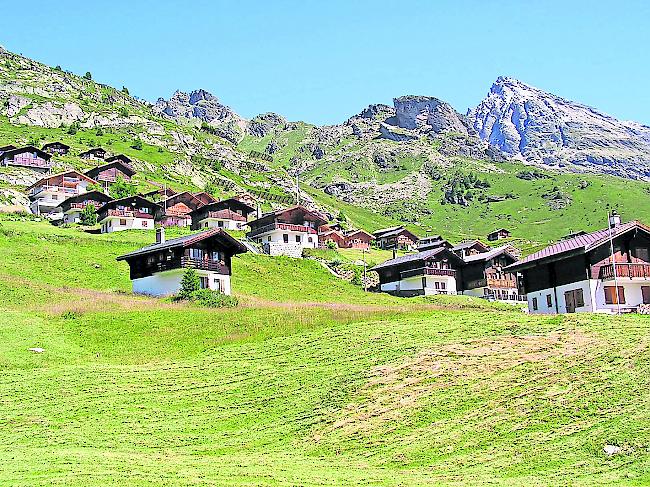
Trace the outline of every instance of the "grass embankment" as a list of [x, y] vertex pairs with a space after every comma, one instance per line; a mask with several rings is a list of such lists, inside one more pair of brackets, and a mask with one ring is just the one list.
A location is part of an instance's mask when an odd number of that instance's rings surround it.
[[[576, 316], [569, 318], [524, 315], [506, 308], [501, 312], [480, 300], [454, 299], [455, 307], [481, 305], [484, 309], [447, 310], [427, 308], [424, 301], [366, 295], [311, 262], [244, 256], [236, 261], [234, 287], [249, 303], [237, 309], [209, 310], [128, 295], [126, 267], [113, 257], [147, 242], [152, 233], [90, 235], [33, 222], [3, 222], [0, 237], [0, 286], [3, 297], [0, 319], [0, 423], [4, 425], [0, 441], [0, 485], [351, 485], [499, 484], [516, 485], [610, 484], [647, 485], [650, 481], [650, 353], [647, 317]], [[622, 446], [622, 453], [608, 458], [601, 450], [606, 443]], [[30, 353], [29, 347], [44, 347], [44, 353]], [[312, 286], [322, 286], [322, 293], [313, 295]]]

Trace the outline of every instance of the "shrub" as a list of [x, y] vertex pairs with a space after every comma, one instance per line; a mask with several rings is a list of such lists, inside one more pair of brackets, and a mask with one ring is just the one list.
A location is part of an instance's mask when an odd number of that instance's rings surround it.
[[76, 121], [70, 125], [70, 126], [67, 131], [67, 133], [71, 135], [75, 135], [78, 131], [80, 127], [80, 122]]
[[119, 113], [122, 117], [128, 117], [129, 115], [128, 109], [124, 106], [120, 108]]
[[133, 183], [127, 182], [122, 176], [118, 176], [116, 182], [111, 185], [109, 189], [109, 193], [111, 197], [115, 199], [119, 199], [131, 196], [137, 194], [137, 186]]
[[90, 80], [92, 79], [92, 76], [90, 72], [86, 72], [84, 76], [85, 79]]
[[127, 87], [123, 86], [121, 91], [126, 95], [129, 95], [129, 91]]
[[80, 215], [81, 224], [87, 226], [91, 226], [97, 224], [97, 218], [96, 209], [94, 204], [89, 204], [85, 207], [84, 207]]
[[104, 134], [104, 133], [101, 127], [98, 127], [96, 131], [96, 136], [103, 136]]
[[200, 280], [198, 275], [195, 269], [191, 268], [187, 268], [182, 278], [181, 283], [181, 288], [179, 292], [178, 297], [182, 299], [191, 299], [192, 295], [196, 292], [200, 290]]
[[200, 289], [190, 294], [190, 300], [201, 306], [213, 308], [230, 307], [234, 307], [238, 305], [238, 300], [236, 297], [223, 294], [217, 291], [209, 289]]
[[130, 147], [136, 150], [142, 150], [143, 146], [142, 141], [139, 139], [136, 139], [136, 141], [135, 139]]
[[337, 245], [334, 241], [330, 240], [328, 240], [326, 245], [328, 249], [336, 250], [337, 249]]

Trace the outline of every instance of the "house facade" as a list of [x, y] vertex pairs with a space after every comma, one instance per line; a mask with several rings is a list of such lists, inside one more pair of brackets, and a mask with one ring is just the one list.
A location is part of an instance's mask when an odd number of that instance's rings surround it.
[[[84, 174], [74, 171], [68, 171], [66, 172], [42, 178], [27, 189], [28, 194], [30, 201], [30, 210], [37, 215], [48, 215], [64, 201], [72, 196], [80, 195], [87, 192], [88, 186], [97, 182]], [[52, 215], [56, 218], [60, 218], [62, 215]]]
[[162, 204], [164, 209], [164, 213], [161, 219], [161, 225], [165, 227], [172, 226], [177, 226], [181, 227], [190, 226], [192, 221], [191, 212], [203, 206], [203, 203], [191, 193], [187, 192], [178, 193], [164, 200]]
[[290, 208], [269, 213], [256, 220], [249, 222], [250, 231], [247, 235], [248, 238], [262, 245], [264, 252], [270, 255], [285, 255], [293, 257], [301, 257], [305, 248], [318, 248], [318, 238], [317, 229], [327, 221], [317, 213], [309, 210], [302, 206], [295, 206]]
[[105, 188], [107, 188], [121, 178], [128, 182], [136, 172], [129, 164], [120, 159], [112, 158], [114, 160], [93, 168], [85, 172], [85, 174], [99, 182]]
[[64, 155], [68, 154], [70, 148], [71, 147], [61, 142], [52, 142], [44, 145], [42, 149], [45, 152], [50, 153], [48, 154]]
[[521, 291], [527, 294], [528, 310], [532, 313], [558, 313], [591, 312], [614, 313], [635, 311], [650, 304], [650, 227], [636, 221], [621, 224], [619, 219], [615, 216], [609, 228], [563, 240], [529, 256], [505, 268], [506, 272], [521, 272]]
[[511, 232], [505, 228], [501, 228], [494, 231], [487, 235], [488, 242], [489, 241], [496, 241], [500, 239], [503, 239], [511, 237]]
[[102, 206], [111, 200], [110, 196], [98, 191], [91, 191], [77, 195], [72, 196], [63, 201], [55, 211], [61, 213], [63, 223], [70, 224], [81, 222], [81, 214], [88, 205], [93, 205], [95, 211]]
[[0, 154], [0, 163], [4, 166], [14, 166], [31, 169], [35, 171], [46, 173], [51, 170], [51, 164], [50, 160], [52, 156], [46, 152], [32, 146], [26, 146], [28, 147], [15, 148], [4, 151]]
[[477, 241], [481, 245], [477, 246], [481, 251], [476, 252], [477, 248], [466, 244], [462, 249], [464, 265], [463, 270], [463, 294], [499, 301], [515, 303], [525, 301], [527, 297], [519, 292], [517, 272], [505, 272], [505, 268], [518, 260], [511, 252], [511, 246], [506, 245], [493, 249], [483, 250], [484, 245]]
[[350, 231], [344, 233], [344, 247], [349, 248], [362, 249], [369, 250], [372, 242], [374, 239], [373, 235], [363, 230], [359, 229]]
[[325, 248], [332, 244], [335, 244], [337, 248], [345, 248], [345, 238], [342, 232], [338, 230], [332, 229], [327, 229], [322, 232], [319, 228], [318, 238], [319, 246]]
[[134, 293], [156, 296], [167, 296], [176, 294], [180, 291], [182, 278], [187, 268], [195, 269], [200, 279], [201, 287], [227, 294], [231, 294], [232, 257], [247, 251], [243, 244], [218, 227], [195, 234], [165, 241], [163, 227], [156, 230], [156, 243], [131, 253], [118, 257], [117, 261], [127, 261]]
[[391, 249], [414, 250], [419, 239], [413, 233], [401, 226], [378, 230], [374, 234], [374, 236], [378, 247], [382, 249]]
[[90, 160], [104, 160], [106, 156], [106, 150], [100, 147], [92, 148], [86, 151], [80, 153], [79, 156], [81, 159]]
[[161, 216], [162, 208], [157, 204], [137, 195], [115, 200], [109, 201], [97, 210], [98, 218], [102, 233], [136, 229], [141, 230], [153, 230], [156, 218]]
[[253, 207], [235, 198], [228, 199], [202, 205], [190, 213], [192, 229], [223, 228], [229, 230], [244, 230], [248, 222], [248, 217], [256, 211]]

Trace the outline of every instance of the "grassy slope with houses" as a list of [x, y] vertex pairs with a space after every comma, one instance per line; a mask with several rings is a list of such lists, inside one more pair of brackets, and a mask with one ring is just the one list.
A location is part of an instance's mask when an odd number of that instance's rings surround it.
[[[174, 483], [212, 485], [306, 485], [505, 484], [644, 485], [650, 482], [649, 351], [648, 317], [571, 316], [565, 317], [528, 316], [510, 308], [459, 297], [444, 301], [406, 300], [371, 294], [335, 278], [315, 262], [245, 255], [235, 260], [233, 286], [241, 301], [240, 308], [214, 310], [130, 295], [126, 265], [114, 262], [115, 256], [149, 242], [151, 234], [132, 232], [98, 236], [39, 222], [3, 220], [0, 229], [0, 368], [0, 419], [5, 426], [0, 443], [0, 483], [15, 485], [160, 485]], [[605, 444], [621, 446], [622, 452], [609, 458], [602, 452]], [[30, 353], [29, 347], [44, 347], [44, 353]]]

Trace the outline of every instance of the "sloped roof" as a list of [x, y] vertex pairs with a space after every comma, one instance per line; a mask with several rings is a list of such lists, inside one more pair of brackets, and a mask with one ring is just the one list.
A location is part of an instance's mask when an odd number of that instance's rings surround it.
[[92, 184], [99, 184], [98, 182], [87, 175], [80, 172], [72, 170], [52, 175], [50, 175], [40, 179], [27, 188], [28, 190], [46, 183], [51, 180], [59, 177], [63, 177], [67, 175], [74, 175], [80, 178], [80, 179], [84, 179]]
[[485, 244], [479, 240], [469, 240], [471, 241], [462, 242], [454, 246], [453, 246], [452, 250], [456, 251], [465, 249], [470, 248], [478, 244], [484, 248], [487, 249], [491, 249], [490, 245]]
[[[574, 252], [584, 253], [604, 243], [607, 243], [610, 237], [610, 230], [608, 228], [566, 239], [551, 245], [516, 262], [507, 267], [506, 270], [518, 270], [531, 267], [537, 262], [543, 260], [557, 260], [561, 259], [563, 254]], [[638, 221], [631, 221], [612, 228], [611, 233], [613, 238], [617, 237], [632, 230], [638, 229], [650, 234], [650, 228]]]
[[144, 255], [162, 250], [175, 248], [179, 247], [184, 248], [189, 247], [203, 240], [214, 237], [218, 237], [222, 243], [236, 254], [244, 253], [248, 249], [239, 241], [220, 228], [212, 228], [212, 229], [197, 233], [168, 240], [159, 244], [157, 243], [149, 245], [135, 251], [120, 256], [115, 260], [126, 260], [130, 258]]
[[372, 239], [374, 239], [374, 235], [373, 235], [366, 231], [362, 229], [357, 229], [345, 233], [344, 235], [347, 239], [348, 238], [360, 233], [364, 234]]
[[396, 236], [403, 232], [407, 233], [412, 236], [416, 241], [420, 239], [414, 234], [406, 228], [399, 226], [401, 227], [396, 227], [389, 229], [384, 229], [374, 233], [376, 239], [382, 238]]
[[51, 159], [52, 155], [44, 151], [33, 146], [26, 146], [24, 147], [16, 148], [4, 151], [2, 152], [3, 156], [10, 156], [27, 152], [35, 153], [39, 155], [43, 159], [47, 160]]
[[94, 147], [96, 148], [91, 148], [87, 150], [80, 153], [79, 152], [79, 156], [81, 156], [92, 153], [100, 151], [104, 153], [106, 153], [106, 150], [100, 147]]
[[135, 201], [137, 202], [137, 206], [148, 206], [155, 207], [160, 210], [163, 208], [158, 204], [147, 199], [139, 195], [134, 195], [123, 198], [110, 201], [105, 204], [97, 210], [98, 214], [108, 207], [113, 207], [123, 203], [126, 206]]
[[425, 260], [434, 257], [443, 252], [460, 264], [464, 263], [461, 258], [444, 247], [437, 247], [437, 248], [416, 253], [402, 256], [387, 260], [381, 264], [375, 266], [370, 270], [376, 270], [403, 264], [420, 260], [424, 261]]
[[86, 174], [91, 175], [95, 178], [101, 172], [112, 167], [119, 166], [122, 172], [128, 175], [130, 177], [137, 173], [129, 164], [120, 159], [114, 159], [109, 162], [96, 166], [86, 171]]
[[378, 230], [375, 231], [374, 234], [376, 237], [382, 236], [387, 233], [393, 232], [397, 230], [400, 230], [404, 228], [403, 226], [394, 226], [396, 227], [391, 227]]
[[128, 164], [129, 163], [133, 161], [127, 156], [123, 154], [118, 154], [106, 158], [105, 160], [108, 162], [116, 161], [118, 160]]
[[[241, 209], [248, 214], [253, 213], [255, 209], [246, 203], [239, 200], [235, 198], [227, 198], [229, 199], [212, 202], [213, 203], [204, 204], [195, 209], [190, 213], [195, 214], [202, 213], [208, 211], [226, 209], [233, 207]], [[199, 201], [202, 201], [194, 195], [192, 196]]]
[[60, 146], [66, 149], [70, 149], [70, 145], [69, 147], [67, 144], [57, 141], [56, 142], [52, 142], [44, 144], [43, 146], [43, 150], [47, 150], [46, 148], [53, 146]]
[[493, 249], [489, 251], [465, 257], [464, 256], [464, 261], [467, 263], [482, 261], [486, 261], [496, 257], [503, 254], [507, 254], [509, 256], [515, 261], [517, 257], [510, 253], [511, 245], [504, 245]]

